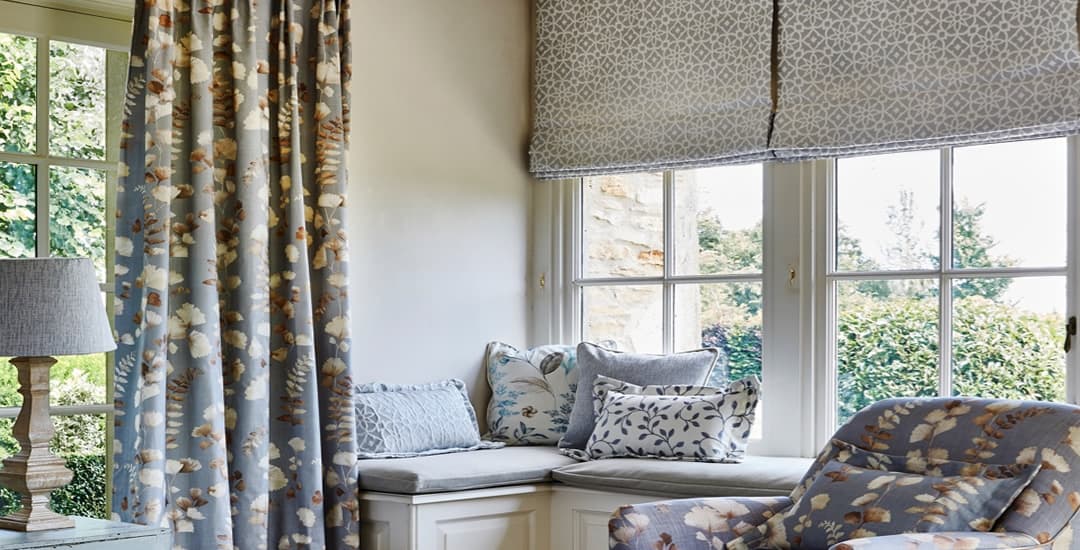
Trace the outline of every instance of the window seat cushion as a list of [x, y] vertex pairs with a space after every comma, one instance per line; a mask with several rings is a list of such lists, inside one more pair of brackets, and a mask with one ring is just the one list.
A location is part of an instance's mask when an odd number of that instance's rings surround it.
[[563, 455], [555, 447], [525, 446], [396, 459], [372, 459], [359, 461], [359, 483], [361, 490], [402, 494], [420, 494], [468, 490], [511, 485], [548, 482], [554, 469], [577, 462]]
[[691, 497], [764, 496], [788, 496], [809, 469], [814, 460], [806, 458], [746, 456], [743, 463], [724, 464], [621, 458], [607, 459], [578, 463], [558, 468], [553, 474], [554, 479], [567, 485], [596, 490], [661, 496], [669, 498]]

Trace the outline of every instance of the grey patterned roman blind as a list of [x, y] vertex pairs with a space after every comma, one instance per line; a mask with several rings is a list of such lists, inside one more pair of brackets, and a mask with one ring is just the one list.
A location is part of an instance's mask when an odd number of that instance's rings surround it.
[[779, 100], [771, 148], [779, 158], [806, 158], [1062, 135], [1080, 131], [1080, 45], [1077, 0], [779, 0]]
[[537, 0], [534, 126], [530, 155], [532, 172], [541, 179], [758, 160], [766, 157], [772, 103], [770, 59], [773, 0]]

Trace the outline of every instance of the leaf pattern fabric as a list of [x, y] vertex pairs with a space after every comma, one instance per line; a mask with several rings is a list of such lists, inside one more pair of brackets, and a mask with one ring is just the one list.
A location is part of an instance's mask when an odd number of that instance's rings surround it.
[[[756, 523], [709, 546], [709, 534], [695, 524], [670, 520], [701, 504], [702, 499], [637, 504], [615, 515], [633, 513], [646, 519], [637, 522], [648, 526], [636, 534], [624, 529], [622, 540], [612, 539], [612, 548], [623, 550], [706, 548], [737, 550], [756, 548], [786, 548], [787, 534], [778, 528], [798, 505], [814, 507], [809, 491], [829, 464], [850, 468], [859, 464], [872, 475], [899, 476], [914, 474], [936, 477], [975, 476], [991, 482], [1014, 482], [1035, 474], [993, 526], [994, 534], [975, 531], [986, 522], [955, 531], [924, 536], [898, 535], [839, 541], [836, 549], [875, 547], [880, 540], [883, 548], [974, 550], [980, 548], [1053, 548], [1057, 550], [1080, 550], [1080, 475], [1080, 406], [1055, 403], [968, 398], [898, 398], [880, 401], [862, 410], [836, 432], [787, 501], [794, 503], [772, 511], [767, 518], [758, 517]], [[889, 515], [904, 515], [906, 508], [888, 508]]]
[[[760, 385], [755, 377], [737, 381], [724, 388], [688, 385], [658, 386], [625, 385], [625, 389], [650, 393], [625, 394], [612, 389], [621, 386], [620, 382], [599, 376], [594, 386], [594, 400], [599, 404], [596, 425], [583, 453], [575, 449], [563, 449], [564, 453], [579, 459], [596, 459], [620, 457], [653, 458], [707, 462], [740, 462], [744, 457], [755, 415], [755, 411], [760, 395]], [[656, 391], [673, 393], [651, 394]]]
[[940, 533], [912, 533], [880, 537], [849, 540], [834, 546], [832, 550], [982, 550], [1008, 550], [1021, 549], [1030, 550], [1049, 549], [1050, 545], [1041, 545], [1033, 538], [1027, 535], [1012, 533], [960, 532], [942, 532]]
[[350, 65], [348, 0], [180, 1], [137, 2], [122, 139], [123, 157], [117, 202], [116, 329], [114, 517], [123, 521], [172, 527], [174, 548], [358, 548], [359, 528], [348, 299], [348, 248], [345, 223]]
[[689, 499], [644, 505], [624, 506], [616, 510], [609, 522], [609, 547], [613, 550], [649, 549], [674, 550], [681, 548], [705, 548], [717, 550], [724, 548], [725, 543], [755, 530], [755, 526], [761, 524], [791, 506], [792, 502], [788, 497], [754, 497], [744, 498]]
[[513, 445], [556, 445], [566, 431], [574, 402], [579, 374], [577, 367], [576, 345], [548, 345], [522, 350], [500, 342], [490, 342], [486, 348], [485, 363], [487, 377], [492, 393], [488, 408], [488, 439]]
[[1022, 476], [996, 479], [974, 476], [937, 477], [861, 468], [833, 460], [824, 467], [803, 497], [792, 509], [785, 513], [782, 525], [771, 532], [766, 540], [768, 547], [789, 548], [826, 548], [843, 541], [862, 538], [916, 532], [955, 531], [988, 531], [1037, 472], [1039, 467], [1029, 467]]

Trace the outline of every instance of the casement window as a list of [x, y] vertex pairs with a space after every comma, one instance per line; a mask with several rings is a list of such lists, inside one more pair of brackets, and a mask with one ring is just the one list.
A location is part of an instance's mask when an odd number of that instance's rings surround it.
[[557, 340], [607, 342], [625, 351], [666, 353], [713, 345], [727, 352], [730, 376], [761, 375], [764, 385], [758, 435], [751, 452], [810, 455], [857, 409], [883, 397], [959, 395], [1076, 402], [1079, 382], [1074, 353], [1064, 353], [1069, 321], [1076, 309], [1078, 137], [795, 163], [781, 163], [586, 178], [551, 184], [537, 195], [538, 216], [558, 228], [539, 227], [535, 262], [544, 287], [533, 296], [537, 308], [535, 344]]
[[[770, 310], [787, 308], [799, 312], [798, 293], [793, 292], [799, 240], [776, 243], [769, 236], [798, 231], [799, 171], [755, 163], [741, 166], [592, 177], [547, 184], [538, 195], [537, 216], [554, 220], [549, 227], [541, 227], [533, 246], [539, 251], [536, 265], [552, 268], [539, 274], [543, 289], [536, 296], [536, 341], [594, 341], [625, 351], [648, 353], [668, 353], [715, 346], [725, 351], [725, 363], [715, 371], [714, 382], [726, 377], [760, 376], [777, 398], [760, 410], [755, 432], [756, 450], [781, 453], [804, 444], [796, 426], [786, 419], [800, 406], [799, 380], [769, 366], [799, 360], [798, 336], [786, 337], [798, 326], [784, 315], [769, 315]], [[758, 437], [768, 431], [779, 436], [771, 443]], [[543, 251], [550, 248], [554, 255], [545, 259]], [[780, 335], [771, 347], [765, 343]]]
[[1070, 397], [1065, 342], [1074, 302], [1076, 191], [1076, 153], [1069, 140], [1064, 138], [841, 159], [827, 164], [824, 295], [821, 336], [826, 341], [824, 425], [843, 422], [858, 409], [883, 396], [948, 395], [1063, 401]]
[[728, 350], [728, 367], [738, 375], [760, 375], [761, 361], [763, 242], [763, 166], [759, 165], [584, 178], [581, 182], [580, 243], [575, 286], [580, 296], [580, 327], [583, 340], [609, 343], [620, 350], [653, 353], [664, 353], [714, 346]]
[[[0, 257], [90, 257], [97, 269], [105, 304], [112, 311], [114, 200], [120, 125], [127, 69], [126, 41], [131, 25], [117, 20], [0, 1], [4, 16], [0, 22]], [[52, 449], [67, 460], [77, 476], [69, 489], [79, 492], [78, 508], [63, 512], [107, 517], [106, 501], [111, 439], [111, 353], [86, 356], [59, 357], [52, 371], [51, 398], [57, 434]], [[14, 369], [0, 366], [0, 457], [18, 452], [18, 445], [9, 434], [21, 401]], [[0, 496], [0, 508], [14, 504], [6, 493]], [[54, 503], [67, 499], [54, 496]]]

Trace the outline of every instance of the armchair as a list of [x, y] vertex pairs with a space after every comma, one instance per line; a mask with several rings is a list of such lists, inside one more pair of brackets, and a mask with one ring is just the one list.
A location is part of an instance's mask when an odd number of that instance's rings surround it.
[[[1080, 407], [1054, 403], [963, 398], [899, 399], [883, 400], [860, 411], [832, 437], [867, 450], [906, 457], [908, 467], [932, 457], [957, 461], [993, 464], [1041, 463], [1041, 470], [995, 525], [992, 533], [961, 532], [895, 535], [843, 541], [831, 547], [835, 550], [975, 550], [1044, 548], [1056, 550], [1080, 550], [1080, 515]], [[767, 533], [765, 522], [793, 507], [820, 471], [838, 452], [831, 443], [824, 449], [789, 498], [726, 498], [678, 500], [622, 507], [614, 513], [609, 523], [609, 543], [611, 550], [683, 550], [691, 548], [725, 549], [728, 543], [747, 534]], [[760, 536], [747, 536], [750, 548], [772, 547]]]

